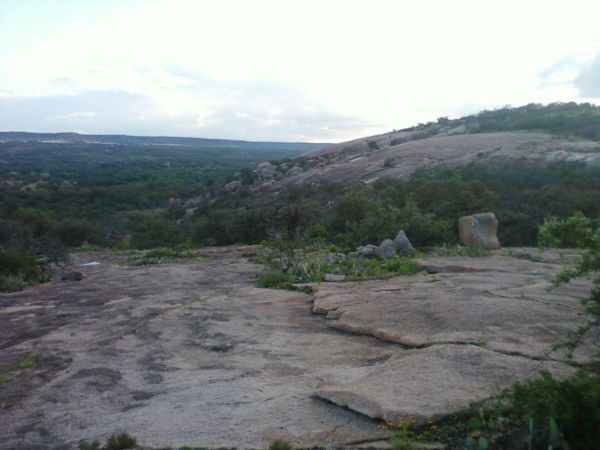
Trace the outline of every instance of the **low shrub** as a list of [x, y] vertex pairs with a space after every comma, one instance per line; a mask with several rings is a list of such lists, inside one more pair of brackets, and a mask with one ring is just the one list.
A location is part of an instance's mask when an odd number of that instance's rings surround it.
[[600, 376], [580, 370], [574, 375], [562, 381], [556, 380], [547, 372], [542, 372], [541, 377], [515, 384], [503, 393], [503, 399], [508, 402], [511, 419], [529, 431], [530, 448], [556, 448], [559, 444], [561, 448], [582, 449], [598, 448], [600, 440]]
[[137, 439], [133, 437], [126, 433], [121, 433], [110, 436], [107, 441], [104, 448], [107, 450], [118, 450], [133, 449], [137, 448]]
[[283, 272], [279, 270], [274, 269], [259, 274], [256, 278], [256, 286], [263, 288], [286, 288], [294, 281], [294, 277]]
[[590, 219], [580, 212], [578, 212], [573, 215], [564, 219], [553, 217], [545, 219], [539, 230], [538, 240], [540, 246], [565, 247], [570, 247], [583, 248], [590, 245], [593, 237], [592, 223]]
[[12, 292], [19, 291], [25, 288], [28, 284], [20, 274], [14, 275], [0, 275], [0, 292]]
[[292, 450], [292, 447], [290, 443], [284, 440], [279, 439], [274, 441], [273, 441], [268, 448], [268, 450]]

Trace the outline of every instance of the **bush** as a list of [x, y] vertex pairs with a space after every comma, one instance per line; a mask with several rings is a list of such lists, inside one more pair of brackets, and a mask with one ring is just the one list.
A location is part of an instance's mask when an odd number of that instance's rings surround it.
[[29, 284], [19, 275], [0, 275], [0, 292], [13, 292], [22, 290]]
[[109, 437], [105, 445], [105, 450], [114, 450], [135, 449], [137, 446], [137, 439], [131, 436], [126, 433], [122, 433], [117, 435], [113, 435]]
[[263, 288], [284, 288], [294, 281], [293, 277], [279, 270], [274, 269], [267, 272], [264, 272], [258, 275], [256, 279], [256, 286]]
[[292, 450], [292, 447], [290, 443], [284, 440], [279, 439], [272, 442], [269, 447], [268, 450]]
[[593, 234], [591, 220], [580, 212], [578, 212], [573, 215], [565, 219], [561, 219], [554, 217], [545, 219], [539, 230], [539, 244], [542, 246], [565, 247], [574, 247], [583, 248], [588, 246], [591, 242]]
[[394, 159], [390, 157], [389, 157], [385, 159], [383, 164], [383, 168], [393, 168], [394, 166]]
[[95, 440], [91, 442], [81, 442], [78, 447], [79, 450], [100, 450], [100, 443]]
[[556, 380], [547, 372], [543, 372], [540, 378], [514, 384], [512, 388], [504, 392], [503, 397], [509, 404], [511, 418], [530, 431], [530, 440], [533, 448], [546, 448], [567, 442], [571, 449], [585, 449], [598, 448], [600, 440], [600, 376], [591, 374], [581, 370], [574, 375], [562, 381]]

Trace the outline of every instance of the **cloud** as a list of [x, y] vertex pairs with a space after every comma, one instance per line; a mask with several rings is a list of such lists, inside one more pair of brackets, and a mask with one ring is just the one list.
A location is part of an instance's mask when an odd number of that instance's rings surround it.
[[73, 94], [37, 96], [0, 96], [0, 122], [3, 130], [18, 130], [48, 132], [71, 131], [102, 134], [179, 135], [201, 137], [226, 137], [251, 140], [295, 140], [334, 141], [357, 129], [368, 129], [372, 124], [358, 118], [336, 113], [323, 106], [310, 102], [298, 92], [283, 85], [264, 83], [219, 83], [210, 78], [190, 78], [183, 88], [169, 89], [154, 96], [120, 90], [88, 90]]
[[581, 98], [600, 98], [600, 52], [594, 59], [581, 66], [578, 74], [574, 80], [574, 84], [578, 91]]

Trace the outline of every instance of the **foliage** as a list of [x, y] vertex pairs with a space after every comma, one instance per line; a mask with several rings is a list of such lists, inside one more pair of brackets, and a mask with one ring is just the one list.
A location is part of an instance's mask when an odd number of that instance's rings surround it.
[[587, 307], [588, 312], [598, 321], [600, 318], [600, 276], [597, 275], [600, 270], [600, 227], [594, 233], [586, 250], [583, 254], [580, 261], [573, 266], [562, 270], [553, 280], [553, 285], [558, 286], [580, 276], [591, 274], [595, 274], [594, 282], [594, 286], [588, 298], [583, 300]]
[[508, 402], [511, 419], [525, 427], [529, 430], [532, 448], [546, 449], [550, 445], [567, 443], [571, 449], [586, 449], [597, 448], [600, 438], [600, 376], [580, 370], [574, 375], [562, 381], [556, 380], [547, 372], [543, 372], [539, 378], [515, 384], [503, 393], [503, 398]]
[[259, 274], [256, 279], [256, 286], [263, 288], [282, 288], [284, 289], [289, 288], [290, 284], [294, 281], [293, 277], [281, 271], [282, 270], [272, 269], [273, 270], [266, 271]]
[[0, 292], [13, 292], [23, 290], [28, 284], [27, 282], [20, 274], [16, 275], [8, 274], [10, 275], [0, 275]]
[[100, 450], [100, 444], [98, 441], [94, 440], [95, 441], [87, 442], [82, 442], [78, 445], [78, 449], [81, 450]]
[[137, 448], [137, 439], [131, 436], [126, 433], [121, 433], [110, 436], [107, 441], [104, 448], [107, 450], [114, 450], [133, 449]]
[[591, 244], [593, 233], [591, 220], [579, 211], [571, 216], [563, 219], [552, 217], [545, 219], [539, 230], [539, 242], [541, 246], [566, 247], [573, 247], [584, 248]]
[[201, 256], [195, 251], [182, 249], [164, 248], [156, 248], [149, 250], [129, 253], [126, 261], [128, 265], [135, 266], [139, 266], [159, 264], [174, 262], [188, 261], [188, 262], [201, 260]]
[[290, 443], [284, 440], [278, 439], [274, 441], [273, 441], [268, 448], [268, 450], [292, 450], [292, 447]]
[[413, 443], [414, 439], [413, 434], [409, 431], [407, 427], [403, 427], [403, 428], [392, 433], [389, 439], [390, 448], [393, 450], [415, 450], [416, 448]]

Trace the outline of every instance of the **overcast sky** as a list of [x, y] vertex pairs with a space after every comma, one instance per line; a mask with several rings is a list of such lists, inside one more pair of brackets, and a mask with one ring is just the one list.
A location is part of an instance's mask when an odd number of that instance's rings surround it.
[[456, 117], [486, 109], [537, 102], [584, 101], [600, 103], [600, 1], [588, 1], [435, 1], [225, 0], [206, 1], [51, 0], [0, 0], [0, 131], [16, 130], [42, 132], [73, 131], [86, 133], [185, 136], [261, 140], [309, 141], [340, 141], [405, 127], [445, 116]]

